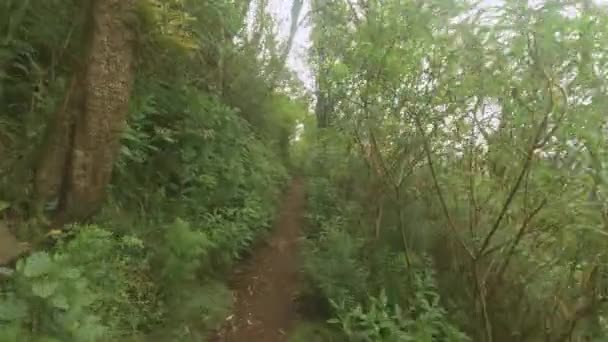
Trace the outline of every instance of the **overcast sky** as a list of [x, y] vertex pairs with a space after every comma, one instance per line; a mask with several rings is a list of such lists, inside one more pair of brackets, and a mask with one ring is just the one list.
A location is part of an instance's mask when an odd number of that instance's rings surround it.
[[[307, 50], [310, 45], [310, 27], [307, 25], [303, 25], [298, 28], [288, 60], [288, 66], [297, 72], [300, 78], [308, 87], [312, 87], [312, 75], [310, 69], [307, 64]], [[279, 26], [279, 34], [282, 39], [286, 40], [289, 34], [290, 24], [291, 8], [292, 0], [269, 0], [269, 10], [278, 22]], [[300, 19], [310, 11], [309, 0], [305, 0], [300, 15]]]

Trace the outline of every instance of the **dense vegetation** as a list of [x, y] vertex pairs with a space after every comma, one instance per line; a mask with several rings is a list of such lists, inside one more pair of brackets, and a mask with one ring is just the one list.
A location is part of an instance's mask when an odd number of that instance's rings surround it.
[[308, 124], [299, 153], [309, 154], [308, 171], [311, 231], [305, 269], [312, 283], [311, 292], [326, 299], [335, 331], [353, 341], [606, 341], [606, 324], [608, 201], [606, 108], [608, 103], [608, 7], [589, 1], [514, 1], [470, 3], [465, 1], [313, 1], [312, 64], [316, 73], [316, 123]]
[[[247, 1], [91, 1], [36, 0], [30, 1], [3, 1], [0, 8], [0, 206], [3, 221], [21, 241], [30, 241], [28, 255], [4, 269], [0, 279], [0, 341], [43, 341], [198, 340], [229, 313], [232, 295], [221, 281], [226, 270], [269, 226], [278, 197], [287, 178], [288, 148], [297, 117], [305, 114], [306, 104], [296, 80], [284, 69], [285, 44], [276, 40], [272, 20], [263, 10], [249, 9]], [[105, 34], [104, 30], [122, 30], [127, 42]], [[255, 23], [248, 31], [245, 17], [250, 11]], [[111, 180], [100, 171], [109, 167], [113, 167]], [[104, 52], [104, 43], [122, 51]], [[88, 154], [92, 157], [79, 165], [77, 159]], [[113, 134], [118, 134], [119, 145], [112, 142]], [[68, 158], [55, 153], [62, 149]]]
[[[608, 7], [589, 0], [508, 1], [476, 4], [463, 0], [376, 0], [292, 1], [290, 34], [281, 42], [267, 0], [88, 0], [4, 0], [0, 5], [0, 245], [5, 236], [25, 242], [0, 253], [0, 313], [0, 341], [199, 341], [229, 313], [232, 297], [224, 282], [226, 272], [268, 228], [280, 194], [293, 169], [307, 181], [307, 229], [301, 257], [310, 316], [293, 334], [294, 341], [603, 341], [607, 339], [608, 252], [608, 130]], [[285, 65], [299, 22], [309, 22], [311, 30], [310, 66], [314, 76], [313, 97]], [[304, 128], [296, 140], [297, 122]]]

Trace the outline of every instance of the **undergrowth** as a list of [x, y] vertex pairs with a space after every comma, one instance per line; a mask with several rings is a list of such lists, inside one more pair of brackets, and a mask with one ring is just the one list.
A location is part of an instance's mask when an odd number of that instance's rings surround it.
[[316, 309], [326, 317], [326, 324], [313, 324], [303, 325], [292, 335], [292, 341], [318, 340], [329, 341], [471, 341], [451, 321], [447, 312], [442, 305], [436, 283], [433, 265], [429, 258], [421, 256], [413, 263], [408, 261], [401, 247], [393, 248], [395, 244], [379, 241], [371, 242], [365, 228], [357, 218], [364, 209], [355, 201], [346, 199], [343, 194], [331, 181], [331, 175], [325, 177], [321, 174], [310, 178], [309, 187], [308, 237], [304, 244], [303, 266], [307, 281], [309, 296], [319, 298], [323, 304]]
[[58, 0], [6, 1], [0, 7], [0, 133], [0, 220], [9, 219], [15, 234], [21, 239], [44, 240], [43, 246], [0, 272], [0, 341], [202, 341], [231, 311], [232, 295], [224, 280], [233, 263], [247, 252], [253, 242], [264, 236], [273, 218], [277, 199], [288, 179], [288, 145], [298, 116], [306, 112], [299, 95], [277, 88], [285, 79], [268, 78], [284, 66], [261, 59], [259, 51], [277, 42], [269, 26], [261, 27], [261, 42], [250, 43], [242, 39], [249, 34], [242, 3], [232, 3], [149, 0], [138, 2], [135, 49], [138, 57], [134, 88], [129, 104], [129, 115], [103, 209], [87, 221], [49, 232], [45, 216], [51, 216], [57, 205], [57, 199], [45, 204], [42, 213], [34, 211], [33, 180], [44, 137], [55, 113], [64, 101], [72, 75], [84, 59], [81, 47], [85, 5]]

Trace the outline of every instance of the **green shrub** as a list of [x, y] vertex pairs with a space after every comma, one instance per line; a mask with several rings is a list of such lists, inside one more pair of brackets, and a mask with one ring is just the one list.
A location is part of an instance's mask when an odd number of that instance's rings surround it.
[[311, 177], [307, 183], [308, 193], [308, 209], [306, 214], [312, 229], [321, 227], [324, 221], [332, 217], [339, 209], [337, 205], [338, 203], [338, 196], [335, 187], [328, 179], [321, 177]]
[[11, 276], [10, 283], [4, 288], [0, 305], [0, 332], [2, 341], [15, 341], [33, 340], [60, 341], [70, 340], [85, 341], [96, 341], [109, 338], [111, 334], [108, 326], [103, 323], [100, 316], [95, 313], [95, 305], [100, 303], [101, 297], [93, 291], [90, 281], [84, 276], [82, 270], [70, 264], [68, 257], [60, 254], [51, 255], [45, 252], [37, 252], [25, 259], [20, 260], [17, 264], [15, 273]]
[[434, 290], [425, 288], [425, 280], [419, 279], [419, 285], [424, 286], [416, 290], [416, 302], [407, 310], [402, 310], [399, 305], [391, 305], [383, 291], [378, 297], [369, 297], [367, 305], [358, 305], [353, 308], [346, 306], [342, 303], [333, 303], [337, 317], [329, 320], [328, 322], [339, 326], [340, 330], [346, 335], [349, 341], [375, 341], [398, 342], [404, 341], [421, 342], [431, 342], [435, 341], [458, 342], [471, 341], [468, 337], [448, 323], [445, 311], [437, 303], [438, 295]]
[[[449, 341], [458, 342], [470, 340], [452, 325], [445, 309], [441, 306], [431, 263], [419, 257], [409, 264], [400, 244], [390, 240], [369, 241], [368, 229], [361, 222], [356, 220], [356, 213], [362, 211], [358, 202], [348, 201], [333, 190], [333, 183], [327, 178], [317, 177], [310, 181], [308, 214], [313, 233], [309, 235], [304, 246], [304, 272], [315, 294], [330, 303], [331, 309], [329, 322], [333, 327], [336, 341]], [[304, 330], [298, 333], [313, 338], [316, 333]], [[384, 239], [394, 239], [398, 234], [384, 234]]]
[[304, 270], [315, 287], [319, 288], [323, 296], [331, 300], [352, 302], [360, 300], [365, 297], [369, 272], [365, 265], [360, 258], [360, 250], [363, 245], [363, 241], [355, 238], [345, 231], [338, 217], [332, 222], [328, 222], [322, 230], [318, 240], [308, 242], [305, 247]]
[[157, 248], [156, 256], [160, 265], [158, 275], [166, 286], [170, 288], [184, 282], [196, 280], [197, 271], [200, 267], [201, 261], [208, 253], [212, 243], [206, 234], [191, 227], [191, 223], [178, 219], [174, 224], [167, 226], [162, 241]]
[[18, 262], [15, 272], [3, 287], [4, 299], [14, 304], [19, 303], [25, 310], [14, 320], [0, 319], [0, 321], [9, 322], [14, 331], [26, 331], [33, 336], [47, 336], [62, 340], [75, 338], [84, 341], [94, 341], [111, 336], [115, 338], [131, 336], [151, 325], [159, 320], [157, 289], [149, 275], [148, 252], [141, 240], [128, 236], [118, 237], [108, 231], [95, 226], [73, 226], [75, 236], [68, 241], [60, 240], [52, 254], [45, 252], [38, 252]]

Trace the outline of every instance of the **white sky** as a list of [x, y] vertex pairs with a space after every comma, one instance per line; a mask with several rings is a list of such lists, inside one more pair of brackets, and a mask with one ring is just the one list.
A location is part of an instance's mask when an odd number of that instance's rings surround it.
[[[311, 44], [310, 39], [310, 26], [307, 24], [300, 26], [295, 36], [292, 48], [287, 62], [289, 67], [296, 72], [308, 88], [312, 89], [313, 76], [307, 62], [308, 58], [307, 51]], [[278, 22], [279, 36], [285, 41], [289, 35], [292, 0], [270, 0], [268, 8]], [[300, 22], [310, 9], [310, 0], [305, 0], [300, 15]]]

